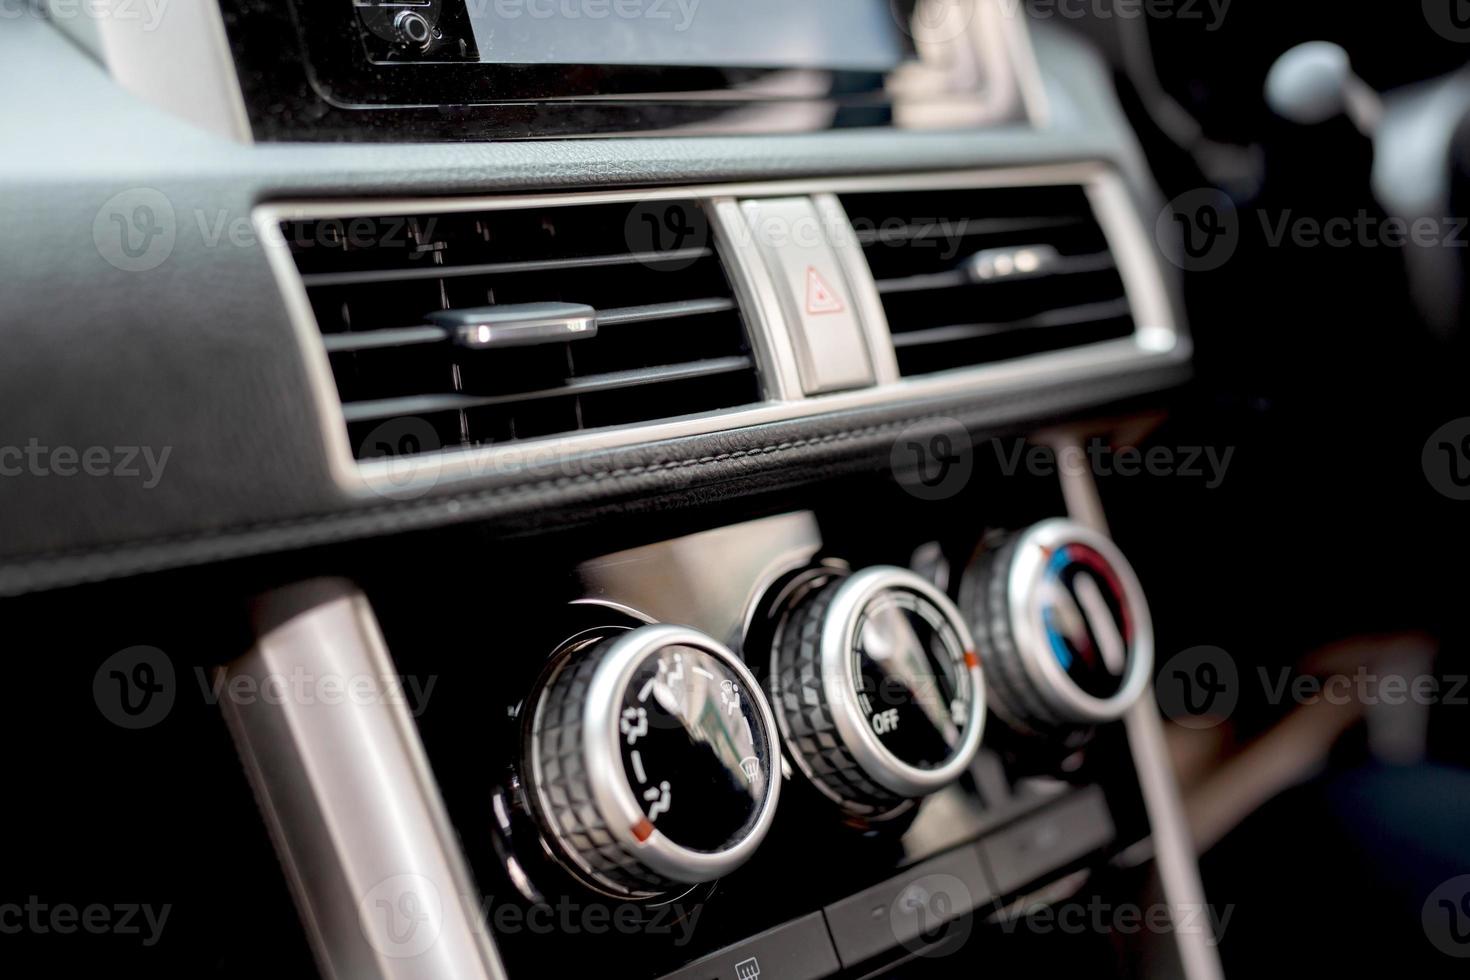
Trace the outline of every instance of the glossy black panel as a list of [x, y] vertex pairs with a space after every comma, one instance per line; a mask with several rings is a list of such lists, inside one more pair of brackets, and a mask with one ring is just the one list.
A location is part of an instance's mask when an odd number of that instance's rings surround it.
[[[894, 124], [897, 98], [889, 89], [889, 74], [869, 70], [780, 69], [713, 62], [708, 66], [483, 63], [461, 0], [434, 0], [425, 9], [437, 12], [438, 36], [422, 48], [393, 41], [392, 21], [375, 10], [365, 23], [349, 3], [260, 0], [220, 0], [255, 137], [265, 141], [476, 140], [640, 133], [795, 132]], [[952, 109], [972, 99], [979, 106], [980, 93], [941, 91], [905, 97], [910, 102]], [[903, 23], [912, 0], [893, 0], [895, 23]], [[913, 59], [912, 39], [899, 31], [906, 55]], [[941, 112], [937, 125], [951, 124]]]
[[965, 661], [966, 652], [941, 611], [911, 591], [884, 592], [869, 603], [858, 626], [853, 654], [861, 707], [871, 730], [889, 751], [905, 763], [923, 769], [934, 769], [946, 763], [963, 739], [974, 693]]

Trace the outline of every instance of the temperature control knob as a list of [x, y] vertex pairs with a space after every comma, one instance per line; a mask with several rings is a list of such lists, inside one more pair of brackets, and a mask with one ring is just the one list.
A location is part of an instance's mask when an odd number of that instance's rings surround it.
[[525, 735], [527, 779], [532, 808], [560, 862], [594, 888], [621, 897], [648, 898], [728, 874], [749, 858], [771, 826], [780, 786], [775, 721], [753, 675], [733, 653], [704, 634], [681, 627], [658, 624], [589, 640], [560, 652], [534, 692]]
[[906, 800], [934, 792], [958, 777], [969, 766], [980, 744], [985, 714], [984, 679], [964, 619], [946, 596], [919, 575], [896, 567], [876, 567], [847, 576], [835, 573], [815, 580], [794, 598], [777, 627], [772, 658], [771, 686], [778, 722], [796, 764], [820, 791], [852, 813], [867, 816], [891, 811]]
[[1071, 521], [1058, 519], [1040, 523], [981, 555], [965, 575], [959, 600], [988, 656], [991, 707], [1013, 727], [1025, 732], [1051, 734], [1069, 727], [1116, 721], [1134, 704], [1147, 686], [1153, 659], [1152, 625], [1143, 592], [1131, 567], [1109, 538]]

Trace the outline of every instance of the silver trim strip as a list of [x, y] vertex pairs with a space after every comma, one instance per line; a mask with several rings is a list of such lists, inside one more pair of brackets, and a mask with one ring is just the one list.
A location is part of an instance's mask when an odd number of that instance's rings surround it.
[[740, 651], [757, 605], [771, 583], [782, 575], [811, 562], [823, 543], [814, 514], [797, 512], [722, 527], [597, 558], [579, 565], [577, 572], [591, 600], [614, 603], [645, 618], [693, 627]]
[[898, 383], [902, 380], [885, 310], [870, 269], [848, 215], [835, 194], [815, 194], [813, 202], [829, 238], [829, 244], [841, 267], [866, 338], [869, 358], [874, 370], [876, 384], [880, 386]]
[[[350, 583], [331, 580], [304, 583], [273, 594], [263, 601], [299, 610], [262, 634], [251, 652], [222, 669], [223, 692], [237, 679], [248, 679], [261, 694], [248, 700], [223, 696], [222, 709], [274, 840], [324, 976], [413, 980], [445, 977], [504, 980], [504, 973], [479, 911], [473, 885], [402, 694], [402, 688], [366, 598]], [[294, 677], [337, 680], [348, 697], [296, 697]]]
[[[1162, 724], [1150, 682], [1137, 703], [1123, 717], [1151, 831], [1156, 865], [1166, 902], [1176, 923], [1173, 931], [1186, 980], [1223, 980], [1223, 970], [1215, 944], [1216, 938], [1198, 924], [1211, 922], [1211, 917], [1199, 914], [1207, 907], [1196, 856], [1163, 733]], [[1080, 467], [1061, 467], [1061, 483], [1069, 514], [1102, 535], [1108, 535], [1105, 513], [1092, 476]], [[1055, 451], [1080, 454], [1085, 447], [1076, 436], [1062, 435], [1051, 440]]]
[[61, 11], [62, 0], [45, 0], [51, 23], [97, 57], [122, 87], [142, 99], [212, 133], [242, 143], [253, 142], [253, 135], [218, 3], [211, 0], [159, 4], [145, 16], [140, 9], [136, 16], [79, 15], [75, 1]]
[[[1041, 382], [1088, 382], [1157, 366], [1186, 363], [1192, 353], [1189, 339], [1176, 323], [1157, 257], [1120, 175], [1104, 163], [1083, 162], [1020, 168], [623, 191], [460, 198], [363, 199], [262, 205], [253, 218], [284, 297], [310, 381], [331, 471], [342, 489], [358, 495], [410, 495], [448, 482], [519, 471], [540, 461], [565, 460], [573, 455], [906, 402], [1010, 390]], [[279, 228], [282, 221], [357, 217], [397, 213], [450, 212], [559, 207], [628, 201], [688, 200], [699, 199], [712, 209], [717, 242], [724, 242], [727, 270], [741, 299], [770, 401], [747, 408], [655, 423], [616, 427], [493, 447], [426, 454], [405, 483], [405, 460], [355, 460], [327, 356], [301, 279]], [[1134, 337], [978, 367], [899, 381], [864, 390], [800, 399], [792, 350], [776, 295], [757, 257], [745, 251], [748, 242], [727, 238], [731, 220], [739, 220], [737, 198], [880, 191], [941, 190], [1081, 183], [1087, 190], [1120, 269], [1138, 328]]]

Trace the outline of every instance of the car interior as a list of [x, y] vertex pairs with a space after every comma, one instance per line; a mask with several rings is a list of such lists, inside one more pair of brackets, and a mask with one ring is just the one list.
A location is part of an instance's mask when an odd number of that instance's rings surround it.
[[0, 602], [11, 638], [3, 727], [12, 777], [0, 858], [0, 973], [358, 980], [794, 980], [1082, 975], [1125, 978], [1464, 976], [1470, 959], [1470, 638], [1466, 617], [1470, 490], [1470, 8], [1460, 0], [1364, 5], [1156, 0], [0, 0]]

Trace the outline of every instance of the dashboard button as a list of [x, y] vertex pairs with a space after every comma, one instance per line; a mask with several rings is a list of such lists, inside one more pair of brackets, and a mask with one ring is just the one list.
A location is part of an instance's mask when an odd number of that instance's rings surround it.
[[973, 911], [994, 897], [994, 891], [975, 847], [969, 846], [917, 865], [903, 874], [825, 908], [828, 927], [844, 967], [853, 967], [901, 945], [925, 945], [941, 937], [930, 935], [943, 929], [946, 924]]
[[706, 635], [675, 625], [644, 626], [612, 638], [594, 637], [559, 653], [533, 693], [525, 738], [530, 800], [549, 844], [567, 868], [598, 890], [621, 897], [652, 898], [681, 886], [714, 880], [740, 866], [756, 849], [771, 825], [780, 787], [775, 721], [754, 677], [732, 652]]
[[1138, 701], [1148, 684], [1153, 658], [1153, 635], [1147, 604], [1136, 576], [1122, 554], [1108, 538], [1075, 522], [1059, 519], [1042, 522], [983, 553], [965, 574], [958, 603], [967, 613], [977, 641], [986, 651], [991, 707], [1015, 730], [1044, 736], [1067, 732], [1072, 727], [1114, 722]]
[[813, 913], [706, 957], [667, 976], [663, 980], [818, 980], [838, 972], [839, 964], [821, 914]]
[[1003, 895], [1018, 890], [1061, 867], [1109, 844], [1115, 837], [1114, 826], [1101, 789], [1092, 787], [1050, 806], [1040, 814], [1028, 818], [981, 841], [981, 847], [995, 880], [998, 893]]
[[951, 783], [967, 769], [980, 744], [985, 716], [985, 687], [978, 657], [962, 616], [945, 595], [921, 577], [902, 568], [878, 566], [847, 576], [812, 580], [802, 592], [794, 593], [779, 623], [773, 643], [770, 678], [773, 707], [793, 760], [817, 789], [851, 814], [868, 818], [887, 814], [908, 800], [932, 793]]
[[746, 200], [741, 207], [762, 259], [774, 281], [791, 334], [804, 393], [814, 395], [872, 386], [875, 382], [873, 363], [854, 299], [819, 213], [810, 198]]

